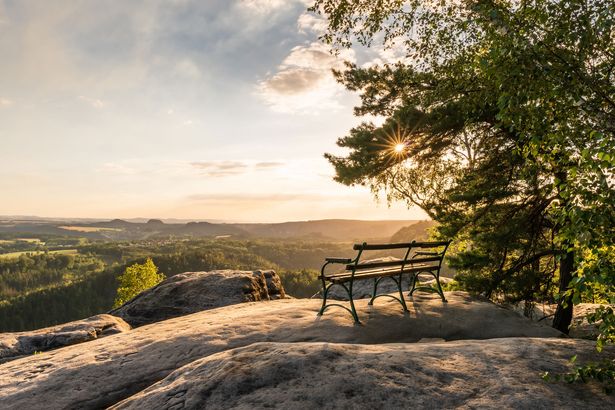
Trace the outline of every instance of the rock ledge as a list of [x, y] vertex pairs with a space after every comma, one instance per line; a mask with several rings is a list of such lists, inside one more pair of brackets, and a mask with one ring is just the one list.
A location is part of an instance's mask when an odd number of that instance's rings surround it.
[[130, 330], [130, 326], [123, 319], [106, 314], [101, 314], [85, 319], [64, 324], [26, 332], [6, 333], [0, 333], [0, 363], [25, 355], [30, 355], [36, 352], [40, 352], [97, 339], [101, 337], [123, 332]]
[[158, 285], [140, 294], [120, 307], [108, 313], [122, 318], [131, 325], [135, 327], [201, 311], [239, 303], [279, 299], [284, 298], [285, 294], [280, 278], [273, 270], [240, 271], [234, 270], [219, 270], [207, 272], [188, 272], [175, 275], [168, 278]]

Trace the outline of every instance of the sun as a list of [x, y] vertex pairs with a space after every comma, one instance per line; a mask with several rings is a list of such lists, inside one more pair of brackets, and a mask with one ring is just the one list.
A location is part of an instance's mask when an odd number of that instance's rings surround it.
[[378, 133], [379, 135], [373, 137], [372, 143], [380, 152], [380, 158], [388, 164], [392, 165], [396, 163], [401, 163], [407, 160], [410, 156], [412, 149], [412, 145], [411, 132], [414, 130], [401, 125], [397, 120], [396, 123], [392, 124], [387, 127], [383, 127], [382, 133]]

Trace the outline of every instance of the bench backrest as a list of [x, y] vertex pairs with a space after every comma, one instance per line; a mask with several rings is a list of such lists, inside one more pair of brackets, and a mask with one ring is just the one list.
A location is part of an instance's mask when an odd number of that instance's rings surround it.
[[[357, 271], [369, 270], [383, 268], [394, 268], [398, 267], [402, 268], [407, 265], [422, 264], [435, 267], [440, 268], [447, 249], [451, 241], [421, 242], [414, 241], [407, 243], [371, 244], [363, 243], [354, 245], [353, 249], [359, 252], [353, 262], [346, 265], [346, 270]], [[405, 250], [405, 254], [403, 258], [394, 260], [384, 261], [362, 261], [361, 257], [364, 251], [379, 250], [396, 250], [398, 249]]]

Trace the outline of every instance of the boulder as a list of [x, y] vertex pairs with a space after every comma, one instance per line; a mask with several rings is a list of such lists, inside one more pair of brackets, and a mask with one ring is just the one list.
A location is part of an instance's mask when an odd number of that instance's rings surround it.
[[285, 297], [285, 293], [279, 277], [274, 271], [253, 271], [220, 270], [208, 272], [188, 272], [175, 275], [168, 278], [156, 286], [143, 292], [120, 307], [108, 313], [122, 318], [132, 326], [136, 327], [196, 312], [239, 303], [277, 299]]
[[[573, 317], [569, 333], [570, 337], [596, 340], [599, 333], [598, 329], [601, 323], [588, 323], [586, 316], [589, 314], [595, 312], [597, 308], [604, 305], [589, 303], [581, 303], [573, 307]], [[552, 319], [550, 319], [548, 324], [552, 324]]]
[[282, 299], [286, 297], [285, 291], [280, 278], [275, 271], [271, 270], [263, 271], [262, 270], [262, 274], [265, 278], [269, 299], [274, 300], [278, 299]]
[[[544, 382], [540, 377], [545, 371], [560, 373], [570, 370], [569, 358], [577, 353], [580, 361], [595, 360], [598, 355], [590, 342], [582, 340], [508, 338], [437, 343], [367, 345], [318, 343], [260, 343], [216, 354], [193, 362], [173, 372], [163, 380], [110, 408], [115, 410], [153, 408], [178, 409], [248, 409], [270, 407], [290, 409], [343, 408], [351, 409], [454, 408], [491, 408], [547, 409], [610, 408], [615, 407], [615, 396], [607, 396], [592, 385]], [[612, 350], [608, 357], [615, 357]]]
[[14, 359], [19, 356], [27, 355], [97, 339], [106, 336], [130, 330], [130, 326], [120, 318], [106, 314], [102, 314], [85, 319], [42, 329], [24, 332], [10, 333], [0, 333], [0, 363]]
[[[588, 323], [586, 316], [594, 312], [598, 307], [606, 305], [591, 303], [579, 303], [573, 307], [573, 316], [569, 332], [569, 336], [576, 338], [595, 340], [599, 333], [598, 327], [601, 323]], [[535, 321], [551, 326], [553, 322], [553, 317], [555, 313], [557, 305], [553, 304], [546, 304], [536, 303], [529, 310], [529, 318]], [[520, 303], [504, 305], [505, 307], [514, 311], [523, 316], [525, 316], [526, 311], [524, 303]]]
[[[386, 298], [378, 299], [373, 306], [367, 306], [367, 299], [357, 300], [356, 306], [363, 324], [355, 326], [349, 312], [339, 308], [329, 308], [324, 316], [315, 316], [321, 304], [318, 299], [283, 299], [267, 302], [241, 303], [170, 319], [90, 342], [25, 357], [0, 365], [0, 395], [3, 409], [74, 408], [100, 408], [112, 405], [135, 394], [167, 376], [175, 370], [194, 361], [220, 352], [261, 342], [315, 342], [364, 344], [411, 343], [427, 339], [459, 340], [516, 337], [561, 338], [562, 334], [553, 328], [534, 323], [490, 302], [477, 299], [463, 292], [446, 292], [448, 303], [442, 303], [436, 294], [422, 293], [407, 302], [410, 312], [403, 314], [398, 302]], [[580, 340], [579, 348], [595, 351], [593, 342]], [[550, 355], [556, 354], [559, 344], [544, 344]], [[446, 353], [454, 360], [457, 347]], [[542, 383], [538, 375], [527, 383]], [[567, 360], [567, 350], [561, 360]], [[526, 374], [523, 380], [529, 380], [530, 374]], [[567, 347], [568, 339], [561, 339]], [[458, 362], [462, 367], [470, 363]], [[276, 370], [284, 372], [284, 365]], [[339, 370], [331, 367], [332, 374]], [[419, 343], [427, 347], [431, 343]], [[465, 341], [453, 346], [462, 346]]]

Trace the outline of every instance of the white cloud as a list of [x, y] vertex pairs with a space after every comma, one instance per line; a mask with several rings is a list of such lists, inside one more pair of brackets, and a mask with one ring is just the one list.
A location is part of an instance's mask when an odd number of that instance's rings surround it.
[[306, 165], [298, 164], [290, 164], [286, 161], [270, 160], [264, 161], [252, 160], [205, 160], [183, 161], [155, 160], [144, 158], [131, 158], [122, 160], [106, 162], [97, 168], [97, 172], [106, 174], [127, 175], [149, 179], [154, 175], [163, 175], [167, 177], [179, 177], [183, 180], [201, 180], [202, 175], [219, 178], [240, 175], [244, 178], [247, 174], [264, 173], [274, 174], [279, 173], [297, 172], [295, 168], [303, 169]]
[[199, 79], [202, 75], [201, 71], [197, 65], [193, 61], [189, 59], [183, 59], [176, 64], [175, 68], [175, 72], [181, 76], [191, 79]]
[[0, 25], [8, 23], [8, 17], [6, 11], [5, 6], [1, 0], [0, 3]]
[[323, 34], [326, 28], [326, 20], [319, 16], [306, 12], [299, 16], [299, 18], [297, 22], [297, 26], [300, 33], [305, 34], [314, 34], [319, 35]]
[[109, 162], [104, 164], [103, 165], [101, 171], [104, 173], [114, 174], [131, 175], [138, 173], [137, 169], [115, 162]]
[[292, 1], [284, 0], [240, 0], [238, 4], [239, 7], [249, 12], [254, 12], [260, 14], [269, 14], [271, 13], [287, 7], [293, 3]]
[[196, 194], [189, 195], [187, 199], [191, 201], [206, 202], [218, 202], [235, 204], [242, 203], [267, 202], [267, 203], [280, 202], [296, 201], [317, 200], [330, 199], [330, 197], [319, 193], [313, 193], [313, 194], [301, 192], [302, 193], [218, 193]]
[[362, 64], [362, 67], [366, 68], [378, 65], [389, 64], [393, 64], [400, 62], [407, 64], [411, 64], [412, 60], [407, 57], [407, 48], [402, 44], [394, 44], [385, 48], [381, 45], [372, 47], [370, 55], [373, 56], [370, 60]]
[[[20, 94], [20, 100], [46, 98], [56, 92], [75, 95], [95, 93], [103, 89], [107, 92], [111, 90], [125, 90], [127, 86], [135, 86], [145, 74], [147, 60], [139, 58], [143, 45], [151, 44], [141, 30], [144, 26], [144, 16], [149, 15], [154, 7], [145, 4], [132, 6], [118, 3], [104, 7], [98, 7], [82, 2], [60, 0], [52, 2], [18, 2], [6, 9], [7, 16], [0, 9], [0, 19], [6, 19], [7, 25], [1, 25], [0, 46], [2, 57], [2, 76], [0, 89], [13, 89]], [[131, 13], [133, 9], [139, 12]]]
[[314, 88], [318, 87], [320, 82], [326, 79], [327, 73], [312, 68], [294, 67], [284, 69], [268, 79], [264, 85], [269, 91], [278, 95], [286, 97], [309, 92]]
[[244, 162], [236, 161], [196, 161], [190, 163], [191, 166], [199, 170], [203, 174], [210, 177], [222, 177], [236, 175], [244, 173], [248, 166]]
[[274, 161], [265, 161], [261, 162], [257, 162], [254, 166], [256, 170], [265, 170], [279, 168], [284, 166], [285, 164], [284, 162]]
[[78, 99], [83, 102], [97, 109], [103, 108], [106, 104], [101, 100], [100, 99], [92, 98], [84, 96], [79, 96]]
[[193, 168], [198, 169], [200, 173], [212, 177], [223, 177], [249, 173], [255, 171], [273, 171], [287, 166], [287, 162], [276, 161], [232, 160], [227, 160], [225, 161], [193, 161], [188, 164]]
[[278, 68], [277, 72], [260, 81], [257, 86], [257, 92], [272, 109], [279, 112], [287, 112], [314, 113], [323, 110], [340, 108], [338, 100], [343, 87], [336, 82], [331, 72], [332, 68], [341, 69], [344, 61], [355, 61], [354, 50], [343, 50], [338, 57], [331, 54], [325, 45], [316, 42], [310, 44], [294, 47]]
[[233, 16], [229, 23], [235, 26], [233, 32], [245, 34], [249, 35], [257, 31], [268, 30], [276, 26], [277, 23], [286, 19], [290, 16], [303, 12], [306, 8], [312, 4], [313, 0], [238, 0], [232, 5]]

